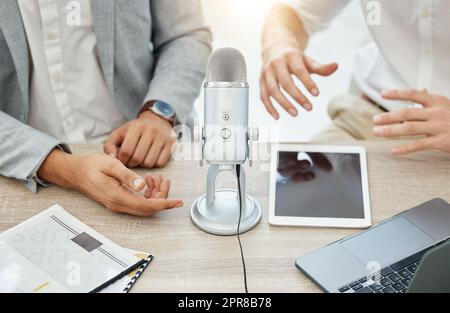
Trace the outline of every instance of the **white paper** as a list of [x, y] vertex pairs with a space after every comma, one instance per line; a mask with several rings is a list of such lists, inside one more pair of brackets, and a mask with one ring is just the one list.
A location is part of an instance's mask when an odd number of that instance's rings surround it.
[[[142, 259], [134, 255], [134, 253], [126, 250], [115, 244], [66, 212], [58, 204], [35, 216], [0, 235], [0, 292], [25, 292], [29, 293], [38, 292], [69, 292], [84, 293], [89, 292], [125, 271]], [[77, 243], [77, 239], [82, 241]]]

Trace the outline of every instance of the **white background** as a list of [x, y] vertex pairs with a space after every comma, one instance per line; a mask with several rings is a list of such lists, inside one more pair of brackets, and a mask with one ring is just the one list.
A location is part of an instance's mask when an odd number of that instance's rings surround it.
[[[267, 133], [263, 132], [260, 141], [277, 140], [284, 142], [290, 142], [307, 141], [330, 121], [326, 110], [329, 100], [335, 95], [347, 93], [351, 82], [352, 63], [355, 52], [368, 37], [367, 27], [365, 26], [363, 12], [359, 1], [353, 1], [333, 23], [329, 29], [314, 36], [311, 40], [307, 51], [309, 55], [322, 62], [339, 62], [340, 69], [331, 77], [327, 78], [314, 77], [321, 91], [321, 95], [317, 98], [310, 98], [314, 106], [313, 112], [303, 112], [295, 119], [283, 112], [279, 121], [275, 121], [267, 114], [263, 105], [259, 98], [259, 75], [261, 68], [260, 47], [262, 24], [267, 13], [274, 0], [202, 0], [205, 18], [214, 35], [214, 47], [230, 46], [241, 50], [246, 58], [248, 70], [248, 79], [251, 88], [250, 97], [250, 124], [262, 127], [269, 127], [278, 126], [278, 138], [268, 138]], [[203, 95], [195, 103], [196, 110], [202, 120], [203, 104]]]

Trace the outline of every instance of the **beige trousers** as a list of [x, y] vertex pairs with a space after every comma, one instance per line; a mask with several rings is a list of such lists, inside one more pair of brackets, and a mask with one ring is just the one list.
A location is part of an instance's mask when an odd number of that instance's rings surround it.
[[312, 141], [319, 142], [325, 142], [332, 143], [338, 141], [369, 140], [380, 140], [380, 138], [374, 136], [372, 131], [374, 126], [372, 120], [375, 115], [383, 113], [382, 109], [362, 97], [349, 94], [347, 95], [337, 96], [332, 99], [328, 107], [328, 113], [332, 121], [331, 124], [314, 136]]

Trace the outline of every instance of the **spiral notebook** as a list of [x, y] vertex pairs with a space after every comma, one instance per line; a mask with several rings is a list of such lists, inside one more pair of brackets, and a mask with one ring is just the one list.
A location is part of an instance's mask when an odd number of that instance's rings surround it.
[[146, 261], [141, 265], [140, 265], [138, 269], [124, 277], [107, 287], [101, 290], [100, 293], [128, 293], [133, 287], [137, 281], [141, 276], [148, 266], [153, 259], [153, 255], [147, 253], [123, 248], [128, 252], [133, 254], [138, 257], [143, 259]]
[[112, 242], [65, 211], [62, 207], [56, 205], [0, 234], [0, 292], [50, 293], [59, 292], [87, 293], [100, 292], [128, 292], [133, 286], [151, 261], [153, 257], [149, 254], [123, 248]]

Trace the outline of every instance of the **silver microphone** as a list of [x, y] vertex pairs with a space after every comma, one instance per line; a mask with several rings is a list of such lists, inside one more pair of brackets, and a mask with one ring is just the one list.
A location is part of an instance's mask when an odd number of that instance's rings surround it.
[[247, 71], [245, 59], [241, 52], [233, 48], [221, 48], [214, 51], [209, 58], [207, 70], [207, 76], [204, 88], [204, 143], [203, 152], [205, 160], [210, 164], [221, 164], [225, 165], [242, 164], [246, 161], [248, 154], [248, 126], [249, 86], [247, 80]]
[[[204, 90], [204, 127], [195, 127], [194, 132], [196, 142], [201, 141], [200, 149], [201, 155], [200, 164], [204, 158], [209, 163], [206, 186], [206, 194], [200, 197], [191, 206], [191, 219], [196, 226], [209, 233], [219, 235], [232, 235], [248, 231], [257, 225], [261, 218], [261, 208], [258, 202], [246, 193], [245, 169], [241, 166], [249, 157], [250, 165], [252, 161], [251, 142], [258, 141], [258, 128], [248, 128], [249, 94], [249, 87], [247, 81], [247, 72], [245, 58], [238, 50], [231, 48], [222, 48], [213, 52], [208, 61], [207, 75]], [[229, 171], [235, 174], [238, 180], [238, 190], [228, 189], [216, 189], [216, 177], [224, 171]]]

